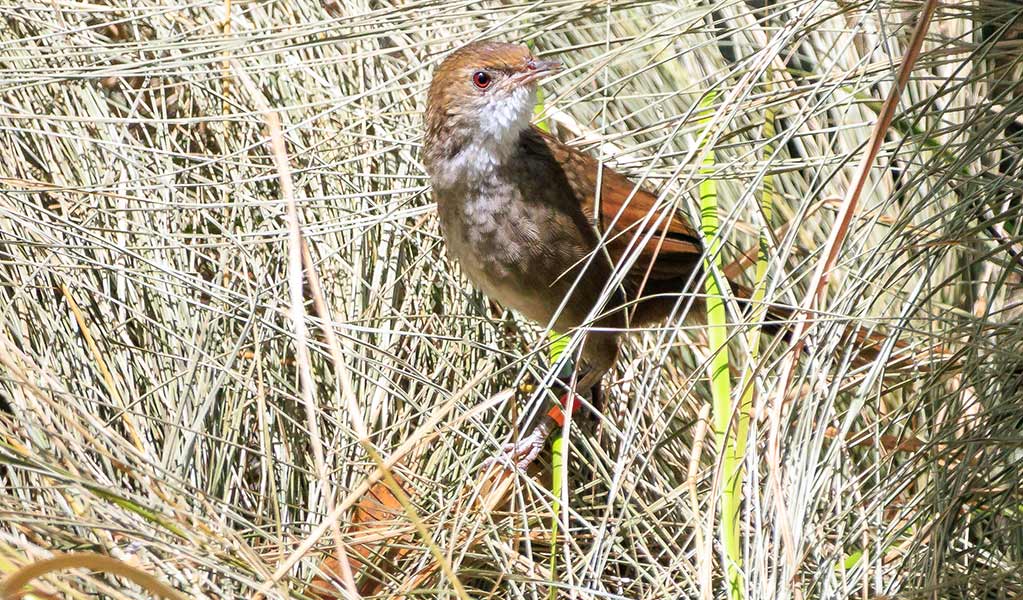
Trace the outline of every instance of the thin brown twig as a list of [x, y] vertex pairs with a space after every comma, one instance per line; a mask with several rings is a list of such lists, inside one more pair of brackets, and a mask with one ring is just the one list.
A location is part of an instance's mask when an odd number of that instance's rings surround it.
[[908, 82], [919, 55], [932, 18], [938, 4], [937, 0], [927, 0], [897, 73], [896, 79], [880, 111], [867, 145], [867, 151], [862, 157], [851, 185], [848, 189], [841, 208], [806, 294], [795, 317], [796, 323], [791, 336], [791, 351], [786, 355], [772, 404], [770, 417], [768, 452], [768, 479], [773, 495], [783, 540], [784, 552], [790, 576], [796, 576], [798, 557], [783, 495], [780, 472], [780, 435], [781, 407], [793, 376], [794, 366], [803, 348], [806, 335], [815, 322], [812, 317], [823, 306], [827, 284], [857, 208], [861, 194], [867, 183], [870, 171], [879, 152], [895, 115], [901, 95]]
[[[281, 188], [281, 192], [287, 208], [285, 217], [288, 229], [288, 276], [290, 303], [290, 316], [294, 330], [296, 359], [301, 383], [301, 391], [306, 411], [307, 423], [316, 470], [329, 512], [333, 512], [334, 506], [333, 492], [323, 454], [323, 446], [320, 438], [314, 390], [315, 384], [312, 374], [305, 321], [302, 256], [302, 238], [288, 156], [280, 121], [279, 115], [268, 106], [256, 87], [244, 72], [240, 71], [244, 76], [241, 80], [262, 112], [268, 128], [271, 149]], [[331, 520], [331, 530], [335, 543], [338, 561], [342, 568], [342, 580], [350, 596], [356, 599], [361, 598], [350, 569], [345, 545], [337, 520]]]

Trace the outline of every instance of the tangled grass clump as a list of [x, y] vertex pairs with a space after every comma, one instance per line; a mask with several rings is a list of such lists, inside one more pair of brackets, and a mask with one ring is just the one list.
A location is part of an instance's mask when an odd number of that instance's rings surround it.
[[[1021, 594], [1023, 437], [1023, 176], [1023, 8], [1010, 3], [939, 4], [865, 183], [822, 295], [808, 308], [805, 299], [918, 22], [924, 3], [607, 2], [289, 2], [35, 2], [0, 7], [0, 138], [6, 154], [0, 164], [0, 579], [56, 554], [91, 551], [131, 564], [188, 597], [459, 597], [702, 598], [1010, 598]], [[701, 419], [712, 397], [708, 330], [679, 318], [633, 336], [611, 378], [600, 424], [574, 423], [564, 441], [568, 483], [556, 499], [542, 473], [481, 476], [480, 466], [541, 403], [544, 390], [516, 394], [522, 380], [548, 377], [546, 332], [481, 297], [445, 259], [419, 154], [422, 108], [431, 70], [451, 47], [483, 36], [527, 42], [569, 67], [546, 87], [542, 115], [560, 137], [585, 147], [698, 221], [701, 190], [713, 183], [719, 255], [707, 258], [759, 287], [766, 303], [811, 309], [804, 339], [757, 338], [755, 319], [733, 310], [730, 291], [720, 289], [727, 322], [729, 428], [751, 407], [734, 468], [745, 468], [736, 513], [721, 515], [724, 454]], [[33, 580], [34, 591], [64, 597], [147, 598], [134, 582], [79, 570]], [[721, 518], [733, 520], [735, 538], [721, 539]]]

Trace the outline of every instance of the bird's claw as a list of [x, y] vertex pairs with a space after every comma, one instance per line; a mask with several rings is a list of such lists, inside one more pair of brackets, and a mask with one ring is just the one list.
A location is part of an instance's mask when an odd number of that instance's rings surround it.
[[505, 444], [498, 455], [486, 459], [483, 464], [484, 472], [492, 466], [498, 464], [509, 468], [514, 467], [523, 471], [535, 460], [542, 450], [545, 444], [546, 438], [545, 432], [538, 428], [528, 435], [518, 441]]

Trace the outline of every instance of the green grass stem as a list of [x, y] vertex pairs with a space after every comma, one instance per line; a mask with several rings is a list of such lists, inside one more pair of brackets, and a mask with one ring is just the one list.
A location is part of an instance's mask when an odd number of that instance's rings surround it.
[[[735, 443], [729, 444], [730, 424], [732, 420], [731, 385], [729, 369], [728, 328], [724, 289], [727, 285], [721, 273], [723, 258], [720, 252], [717, 183], [712, 176], [715, 168], [715, 154], [713, 150], [707, 150], [700, 171], [703, 177], [699, 185], [702, 230], [707, 241], [704, 265], [707, 275], [705, 282], [709, 342], [711, 354], [710, 362], [713, 426], [718, 454], [722, 461], [724, 483], [721, 494], [720, 532], [726, 564], [728, 596], [734, 600], [744, 598], [741, 578], [742, 552], [740, 535], [741, 515], [739, 509], [742, 501], [741, 476], [741, 451], [735, 451]], [[701, 120], [708, 121], [713, 113], [714, 95], [709, 93], [701, 103]]]

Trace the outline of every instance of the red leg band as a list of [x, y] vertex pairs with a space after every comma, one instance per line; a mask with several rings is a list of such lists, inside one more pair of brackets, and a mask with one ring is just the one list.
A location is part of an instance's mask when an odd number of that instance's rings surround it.
[[[559, 400], [560, 406], [556, 406], [547, 414], [560, 425], [564, 422], [564, 413], [573, 414], [579, 407], [579, 397], [574, 393], [570, 392], [561, 396]], [[553, 414], [557, 410], [558, 416]]]
[[577, 395], [572, 392], [568, 392], [561, 397], [559, 401], [563, 409], [572, 415], [578, 407]]
[[573, 414], [579, 406], [578, 397], [576, 394], [570, 392], [563, 395], [559, 400], [560, 406], [556, 405], [551, 408], [547, 414], [559, 427], [564, 425], [565, 417], [565, 413]]

